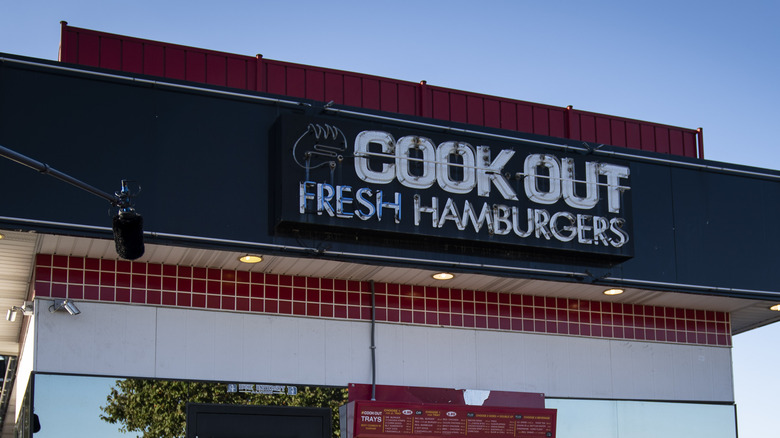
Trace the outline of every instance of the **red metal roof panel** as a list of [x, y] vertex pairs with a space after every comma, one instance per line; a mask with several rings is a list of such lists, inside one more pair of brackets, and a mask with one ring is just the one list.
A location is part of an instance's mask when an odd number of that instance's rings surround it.
[[170, 44], [72, 27], [63, 22], [60, 61], [82, 65], [289, 96], [364, 108], [543, 135], [692, 157], [702, 156], [702, 135], [700, 131], [559, 107], [456, 90], [381, 77], [267, 59]]

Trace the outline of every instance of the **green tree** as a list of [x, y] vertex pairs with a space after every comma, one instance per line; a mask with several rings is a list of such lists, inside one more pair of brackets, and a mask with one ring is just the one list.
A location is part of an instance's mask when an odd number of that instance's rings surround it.
[[117, 380], [107, 397], [106, 405], [101, 407], [101, 419], [112, 424], [119, 424], [119, 431], [140, 433], [142, 438], [170, 438], [183, 437], [185, 433], [187, 403], [207, 403], [241, 405], [288, 406], [309, 407], [327, 407], [332, 410], [333, 426], [333, 438], [339, 438], [339, 418], [338, 407], [347, 402], [347, 389], [328, 387], [301, 387], [296, 395], [278, 394], [264, 394], [240, 392], [227, 392], [227, 385], [223, 383], [175, 381], [138, 379]]

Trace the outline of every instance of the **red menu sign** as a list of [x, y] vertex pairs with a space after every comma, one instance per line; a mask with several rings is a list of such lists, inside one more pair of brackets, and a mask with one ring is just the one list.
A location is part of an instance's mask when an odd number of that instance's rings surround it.
[[421, 436], [485, 438], [544, 438], [555, 437], [556, 413], [555, 409], [494, 407], [452, 405], [416, 404], [363, 401], [356, 401], [352, 412], [354, 417], [354, 438], [407, 438]]

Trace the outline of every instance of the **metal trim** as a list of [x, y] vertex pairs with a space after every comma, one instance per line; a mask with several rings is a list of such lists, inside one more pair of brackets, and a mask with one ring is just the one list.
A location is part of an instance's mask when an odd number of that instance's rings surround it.
[[[770, 291], [675, 283], [613, 277], [594, 278], [590, 273], [584, 272], [539, 269], [502, 265], [424, 259], [342, 251], [333, 251], [306, 247], [195, 236], [149, 231], [144, 231], [145, 236], [154, 238], [227, 245], [312, 255], [325, 255], [336, 258], [351, 258], [359, 260], [366, 260], [411, 263], [459, 268], [471, 270], [487, 270], [529, 274], [531, 275], [567, 277], [604, 285], [617, 285], [643, 287], [654, 287], [677, 292], [688, 292], [702, 294], [715, 294], [732, 298], [773, 300], [780, 297], [780, 291]], [[0, 221], [44, 225], [52, 227], [71, 229], [79, 229], [109, 233], [113, 231], [108, 227], [104, 227], [0, 216]]]

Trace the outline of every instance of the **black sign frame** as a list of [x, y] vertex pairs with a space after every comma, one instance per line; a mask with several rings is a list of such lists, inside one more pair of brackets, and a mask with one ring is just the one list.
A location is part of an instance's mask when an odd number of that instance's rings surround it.
[[[455, 248], [465, 253], [495, 251], [511, 258], [524, 254], [560, 256], [564, 254], [578, 258], [626, 259], [633, 256], [632, 211], [629, 163], [582, 153], [567, 145], [527, 138], [436, 127], [415, 122], [362, 120], [331, 115], [284, 114], [279, 118], [270, 161], [277, 166], [270, 185], [276, 196], [273, 223], [277, 233], [302, 235], [325, 240], [333, 239], [404, 248], [424, 245], [447, 250]], [[591, 188], [585, 183], [584, 174], [593, 178]], [[532, 177], [536, 183], [526, 183]]]

